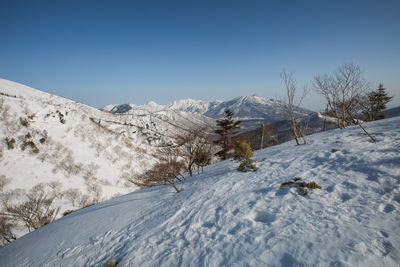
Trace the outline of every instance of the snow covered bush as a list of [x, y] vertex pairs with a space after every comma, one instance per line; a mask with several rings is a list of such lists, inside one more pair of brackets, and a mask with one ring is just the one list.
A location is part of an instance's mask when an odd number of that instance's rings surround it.
[[248, 171], [254, 171], [256, 170], [256, 166], [255, 166], [252, 158], [253, 156], [253, 152], [249, 144], [245, 141], [237, 141], [235, 142], [234, 151], [234, 159], [238, 161], [239, 161], [240, 164], [237, 169], [239, 171], [247, 172]]

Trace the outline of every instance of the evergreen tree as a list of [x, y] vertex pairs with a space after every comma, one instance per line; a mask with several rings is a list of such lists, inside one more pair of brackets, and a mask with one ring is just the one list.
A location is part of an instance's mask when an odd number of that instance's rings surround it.
[[383, 112], [386, 108], [386, 104], [391, 101], [392, 97], [393, 96], [388, 96], [382, 84], [379, 84], [378, 89], [375, 91], [369, 93], [368, 96], [369, 109], [367, 113], [368, 119], [369, 120], [375, 120], [384, 119], [385, 117], [383, 113]]
[[222, 160], [226, 160], [229, 156], [229, 152], [232, 148], [233, 147], [232, 142], [232, 138], [237, 132], [240, 127], [239, 125], [241, 122], [240, 120], [236, 121], [233, 120], [233, 114], [229, 109], [225, 111], [225, 118], [220, 120], [216, 120], [217, 126], [220, 128], [215, 131], [219, 136], [219, 140], [218, 138], [217, 143], [218, 144], [223, 148], [221, 150], [216, 153], [216, 155], [220, 157]]

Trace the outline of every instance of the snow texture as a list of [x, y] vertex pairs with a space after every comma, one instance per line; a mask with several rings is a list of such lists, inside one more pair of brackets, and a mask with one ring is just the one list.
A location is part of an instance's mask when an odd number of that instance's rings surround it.
[[[310, 144], [297, 146], [292, 141], [256, 152], [255, 160], [258, 170], [254, 172], [243, 173], [236, 171], [237, 163], [229, 160], [205, 168], [204, 174], [188, 178], [177, 185], [183, 191], [177, 194], [168, 186], [145, 189], [75, 212], [37, 230], [0, 249], [1, 266], [103, 266], [107, 260], [118, 262], [118, 266], [354, 266], [399, 266], [400, 258], [400, 117], [364, 124], [364, 126], [378, 140], [375, 144], [357, 127], [349, 127], [344, 130], [334, 130], [309, 136]], [[322, 186], [305, 196], [300, 195], [296, 188], [280, 188], [280, 184], [295, 177], [301, 177], [307, 181], [314, 181]]]
[[[59, 184], [60, 193], [71, 189], [78, 190], [82, 195], [91, 196], [86, 202], [100, 201], [133, 191], [137, 187], [127, 187], [125, 179], [149, 169], [157, 160], [153, 155], [155, 147], [172, 143], [175, 135], [189, 129], [202, 127], [215, 121], [198, 114], [193, 114], [182, 111], [162, 111], [154, 113], [146, 110], [136, 110], [131, 115], [115, 114], [104, 111], [70, 100], [46, 93], [21, 84], [6, 80], [0, 78], [0, 176], [4, 176], [12, 182], [4, 188], [7, 192], [18, 189], [28, 190], [40, 183], [55, 183]], [[60, 215], [66, 210], [78, 208], [87, 204], [83, 204], [78, 201], [73, 205], [65, 198], [56, 205], [61, 207]], [[24, 141], [32, 141], [38, 149], [37, 154], [30, 149], [22, 149]], [[6, 138], [16, 140], [15, 147], [11, 149], [6, 146]], [[21, 231], [18, 236], [27, 232]]]

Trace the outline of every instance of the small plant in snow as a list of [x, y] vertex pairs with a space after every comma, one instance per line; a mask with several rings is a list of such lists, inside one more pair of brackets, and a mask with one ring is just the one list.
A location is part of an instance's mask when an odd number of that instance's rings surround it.
[[29, 121], [25, 118], [19, 118], [20, 122], [21, 125], [25, 127], [28, 127], [29, 125]]
[[65, 124], [66, 120], [65, 122], [64, 116], [61, 112], [57, 110], [56, 112], [58, 115], [60, 123]]
[[234, 151], [234, 159], [238, 161], [239, 161], [240, 165], [237, 169], [239, 171], [247, 172], [248, 171], [254, 171], [256, 170], [256, 166], [255, 166], [252, 158], [253, 156], [253, 152], [249, 144], [245, 141], [237, 141], [235, 142]]
[[25, 140], [21, 146], [21, 148], [23, 151], [27, 148], [29, 147], [31, 152], [34, 154], [38, 154], [40, 151], [37, 147], [33, 141], [29, 140]]
[[118, 263], [113, 261], [108, 260], [106, 261], [104, 266], [107, 267], [118, 267]]
[[10, 138], [6, 137], [5, 139], [7, 146], [8, 150], [14, 149], [16, 142], [17, 141], [13, 138]]
[[307, 183], [300, 177], [296, 177], [291, 180], [292, 181], [281, 183], [281, 187], [289, 186], [290, 187], [297, 187], [299, 191], [299, 193], [303, 195], [304, 196], [308, 194], [309, 190], [317, 189], [321, 189], [322, 187], [318, 184], [313, 181]]

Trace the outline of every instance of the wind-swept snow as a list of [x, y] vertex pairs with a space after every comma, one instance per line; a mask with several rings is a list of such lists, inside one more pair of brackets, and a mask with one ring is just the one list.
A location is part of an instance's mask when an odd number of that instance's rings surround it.
[[[41, 228], [0, 249], [1, 266], [103, 266], [107, 260], [118, 262], [118, 266], [228, 266], [236, 265], [266, 266], [397, 266], [400, 261], [400, 117], [389, 119], [364, 125], [379, 142], [373, 143], [356, 126], [309, 136], [310, 144], [297, 146], [290, 142], [257, 152], [255, 158], [258, 168], [256, 172], [241, 173], [235, 170], [237, 163], [228, 160], [205, 168], [204, 174], [188, 178], [177, 186], [183, 190], [179, 194], [167, 186], [142, 190], [78, 211]], [[296, 188], [282, 189], [279, 184], [295, 177], [302, 177], [305, 181], [316, 181], [323, 188], [313, 190], [306, 196], [300, 196]]]

